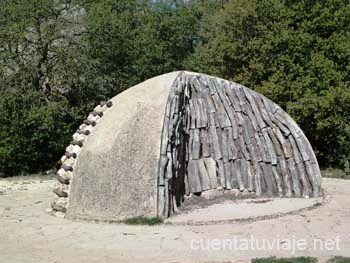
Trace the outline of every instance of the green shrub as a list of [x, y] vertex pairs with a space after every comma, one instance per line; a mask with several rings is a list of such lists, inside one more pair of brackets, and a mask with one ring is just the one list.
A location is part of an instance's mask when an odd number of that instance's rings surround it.
[[314, 263], [318, 262], [317, 258], [311, 257], [301, 257], [285, 258], [281, 258], [272, 257], [268, 258], [260, 258], [254, 259], [250, 262], [255, 263]]
[[162, 224], [164, 220], [158, 217], [151, 217], [137, 216], [139, 217], [134, 217], [123, 220], [122, 222], [126, 224], [133, 225], [153, 225]]

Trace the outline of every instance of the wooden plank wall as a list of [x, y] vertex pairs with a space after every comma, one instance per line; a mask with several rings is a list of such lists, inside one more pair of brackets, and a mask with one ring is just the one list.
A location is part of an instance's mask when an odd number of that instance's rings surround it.
[[162, 217], [170, 216], [184, 200], [184, 195], [201, 192], [219, 187], [254, 192], [258, 195], [262, 195], [286, 197], [315, 197], [321, 195], [321, 176], [315, 155], [306, 137], [299, 127], [284, 110], [265, 97], [239, 84], [204, 75], [192, 74], [183, 72], [177, 78], [173, 84], [167, 105], [162, 136], [161, 151], [158, 178], [158, 215]]

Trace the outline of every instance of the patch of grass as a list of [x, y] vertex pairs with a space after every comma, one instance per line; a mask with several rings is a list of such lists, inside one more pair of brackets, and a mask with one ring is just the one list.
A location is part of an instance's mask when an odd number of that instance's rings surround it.
[[337, 256], [335, 257], [334, 257], [328, 260], [327, 263], [350, 263], [350, 257], [345, 257]]
[[152, 217], [136, 216], [138, 217], [134, 217], [123, 220], [122, 222], [129, 225], [154, 225], [161, 224], [163, 223], [163, 219], [158, 217]]
[[321, 173], [323, 177], [332, 178], [349, 179], [350, 179], [350, 174], [345, 172], [345, 170], [339, 169], [328, 168], [323, 170], [322, 169]]
[[281, 258], [272, 257], [268, 258], [257, 258], [252, 260], [251, 262], [254, 263], [316, 263], [318, 262], [317, 258], [311, 257], [301, 257], [285, 258]]

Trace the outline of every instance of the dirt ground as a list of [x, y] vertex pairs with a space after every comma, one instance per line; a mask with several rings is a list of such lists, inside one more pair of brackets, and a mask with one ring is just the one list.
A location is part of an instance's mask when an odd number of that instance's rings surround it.
[[[350, 188], [350, 181], [338, 179], [323, 179], [327, 196], [326, 201], [320, 206], [319, 200], [279, 199], [259, 204], [245, 200], [238, 203], [225, 203], [213, 205], [174, 217], [173, 222], [155, 226], [132, 226], [117, 224], [82, 222], [75, 222], [52, 216], [46, 212], [53, 197], [51, 190], [55, 181], [48, 177], [25, 177], [6, 180], [0, 179], [0, 262], [7, 263], [45, 263], [83, 263], [136, 262], [249, 262], [251, 258], [273, 256], [284, 257], [305, 255], [319, 257], [321, 262], [334, 255], [350, 256], [350, 208], [349, 204]], [[224, 219], [216, 222], [211, 219]], [[304, 246], [297, 245], [302, 242]]]

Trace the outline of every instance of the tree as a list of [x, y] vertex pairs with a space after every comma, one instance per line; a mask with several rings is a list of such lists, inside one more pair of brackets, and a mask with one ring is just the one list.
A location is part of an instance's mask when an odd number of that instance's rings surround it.
[[350, 21], [350, 6], [346, 2], [340, 0], [314, 1], [290, 1], [268, 0], [260, 1], [250, 0], [248, 1], [227, 1], [223, 6], [215, 12], [203, 27], [201, 41], [194, 55], [188, 60], [187, 64], [194, 69], [216, 75], [239, 82], [264, 94], [287, 110], [300, 125], [307, 135], [315, 149], [322, 166], [335, 165], [341, 165], [350, 158], [350, 123], [349, 108], [350, 96], [349, 79], [350, 55], [348, 51], [350, 47], [349, 35]]
[[5, 0], [1, 2], [0, 15], [0, 116], [0, 171], [8, 175], [13, 175], [22, 172], [33, 172], [51, 167], [59, 158], [68, 142], [71, 134], [91, 106], [104, 94], [102, 89], [96, 89], [99, 85], [94, 85], [94, 64], [85, 54], [86, 45], [83, 36], [85, 30], [82, 21], [84, 10], [69, 0], [24, 0], [20, 2]]

